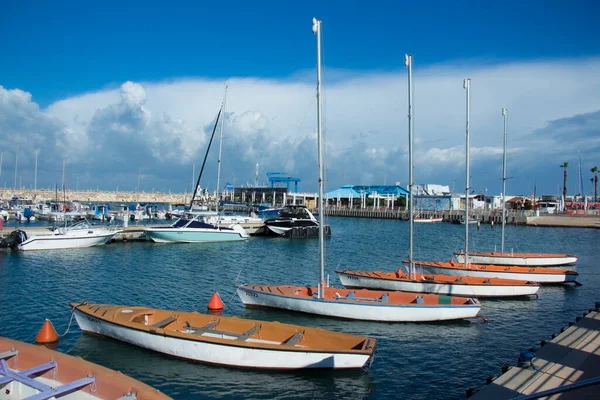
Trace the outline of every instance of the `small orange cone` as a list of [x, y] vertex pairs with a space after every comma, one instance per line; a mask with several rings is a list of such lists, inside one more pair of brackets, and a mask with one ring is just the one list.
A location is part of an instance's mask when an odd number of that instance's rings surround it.
[[208, 310], [211, 311], [219, 311], [223, 310], [224, 306], [218, 293], [219, 292], [215, 292], [212, 296], [207, 306]]
[[50, 320], [46, 319], [45, 320], [42, 327], [37, 335], [35, 339], [36, 343], [51, 343], [56, 342], [60, 339], [58, 335]]

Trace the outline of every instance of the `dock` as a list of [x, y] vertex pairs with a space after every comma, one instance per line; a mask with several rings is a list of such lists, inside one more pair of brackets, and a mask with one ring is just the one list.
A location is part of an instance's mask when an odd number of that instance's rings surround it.
[[600, 302], [597, 302], [594, 309], [577, 317], [575, 322], [569, 323], [569, 327], [562, 329], [560, 334], [553, 335], [553, 339], [549, 341], [542, 341], [539, 349], [532, 348], [527, 351], [521, 352], [519, 359], [519, 366], [505, 368], [505, 372], [497, 378], [488, 378], [488, 385], [480, 389], [467, 389], [467, 397], [474, 400], [517, 399], [551, 398], [572, 399], [590, 399], [599, 397], [600, 389]]
[[[600, 216], [596, 215], [549, 214], [536, 216], [531, 209], [526, 211], [508, 211], [507, 216], [506, 223], [512, 225], [521, 225], [541, 227], [560, 227], [589, 228], [600, 229]], [[401, 209], [392, 210], [390, 209], [373, 209], [325, 208], [325, 215], [330, 216], [357, 218], [391, 219], [404, 220], [408, 220], [408, 211]], [[438, 217], [443, 218], [443, 223], [457, 223], [464, 218], [464, 211], [460, 210], [442, 211], [419, 211], [416, 215], [421, 218]], [[470, 217], [477, 220], [480, 224], [501, 225], [502, 221], [501, 211], [496, 210], [475, 210]], [[318, 210], [311, 210], [311, 212], [318, 214]]]

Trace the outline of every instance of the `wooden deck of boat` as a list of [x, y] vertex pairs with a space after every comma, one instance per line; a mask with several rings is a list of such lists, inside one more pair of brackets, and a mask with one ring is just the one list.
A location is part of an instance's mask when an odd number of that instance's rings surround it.
[[[528, 395], [593, 378], [600, 377], [600, 307], [597, 306], [595, 311], [591, 311], [584, 317], [535, 352], [535, 357], [532, 362], [533, 368], [512, 367], [505, 373], [477, 392], [471, 399], [482, 400], [506, 399], [524, 395]], [[600, 383], [544, 398], [577, 399], [597, 398], [600, 391]]]

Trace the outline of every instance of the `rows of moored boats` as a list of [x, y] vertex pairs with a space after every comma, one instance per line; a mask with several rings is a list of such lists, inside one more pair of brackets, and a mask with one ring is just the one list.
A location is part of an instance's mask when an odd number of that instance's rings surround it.
[[[468, 223], [465, 224], [465, 249], [449, 262], [431, 261], [415, 261], [412, 256], [413, 242], [413, 212], [412, 190], [410, 194], [410, 247], [406, 270], [382, 271], [345, 269], [336, 271], [343, 287], [333, 287], [326, 283], [325, 274], [323, 213], [319, 213], [318, 221], [304, 207], [290, 207], [285, 213], [272, 219], [274, 232], [284, 233], [305, 222], [319, 231], [319, 282], [313, 286], [286, 284], [242, 284], [237, 287], [237, 295], [245, 306], [294, 311], [327, 317], [378, 322], [426, 322], [475, 318], [483, 307], [479, 297], [519, 297], [536, 295], [541, 285], [576, 283], [578, 273], [571, 269], [550, 267], [574, 264], [578, 260], [575, 256], [557, 254], [497, 253], [468, 253]], [[75, 319], [82, 331], [105, 336], [172, 356], [213, 364], [250, 368], [273, 369], [293, 369], [316, 368], [340, 369], [363, 368], [373, 361], [376, 339], [363, 336], [329, 331], [318, 328], [183, 311], [154, 309], [141, 306], [95, 304], [84, 302], [70, 304]], [[178, 219], [168, 227], [147, 227], [145, 232], [153, 241], [165, 243], [186, 242], [237, 241], [248, 239], [248, 233], [235, 221], [221, 220], [218, 214], [211, 219], [204, 215], [191, 213]], [[318, 209], [323, 209], [323, 173], [320, 82], [320, 53], [317, 65], [319, 201]], [[406, 56], [409, 75], [409, 121], [411, 121], [412, 77], [412, 57]], [[320, 52], [321, 22], [313, 19], [313, 28]], [[96, 234], [93, 226], [82, 226], [78, 233], [88, 238]], [[409, 158], [409, 188], [413, 185], [412, 154]], [[467, 119], [469, 114], [470, 81], [466, 81], [467, 97]], [[26, 247], [32, 238], [23, 238], [17, 246]], [[412, 127], [410, 123], [409, 140], [412, 149]], [[468, 222], [468, 202], [464, 213]], [[467, 169], [467, 194], [469, 185]]]

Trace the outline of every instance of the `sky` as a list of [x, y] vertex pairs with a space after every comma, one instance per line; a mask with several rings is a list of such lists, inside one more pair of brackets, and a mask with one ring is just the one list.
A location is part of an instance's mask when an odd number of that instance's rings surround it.
[[[501, 193], [503, 121], [501, 107], [508, 108], [507, 194], [559, 193], [563, 183], [561, 164], [568, 160], [568, 194], [590, 193], [591, 168], [600, 163], [600, 3], [592, 1], [496, 2], [460, 1], [456, 2], [330, 1], [185, 2], [90, 2], [0, 1], [0, 151], [2, 155], [0, 187], [34, 186], [35, 157], [38, 153], [37, 188], [61, 186], [63, 159], [68, 189], [138, 190], [153, 191], [189, 192], [198, 175], [227, 85], [223, 130], [220, 186], [254, 184], [257, 163], [259, 184], [266, 183], [266, 172], [286, 172], [301, 179], [299, 191], [317, 191], [316, 84], [316, 40], [310, 28], [313, 16], [323, 20], [323, 81], [326, 191], [345, 185], [408, 184], [407, 74], [403, 54], [413, 54], [415, 162], [415, 182], [447, 185], [456, 192], [465, 191], [465, 92], [462, 79], [471, 77], [471, 190], [480, 193]], [[220, 123], [201, 180], [201, 187], [216, 190]]]

